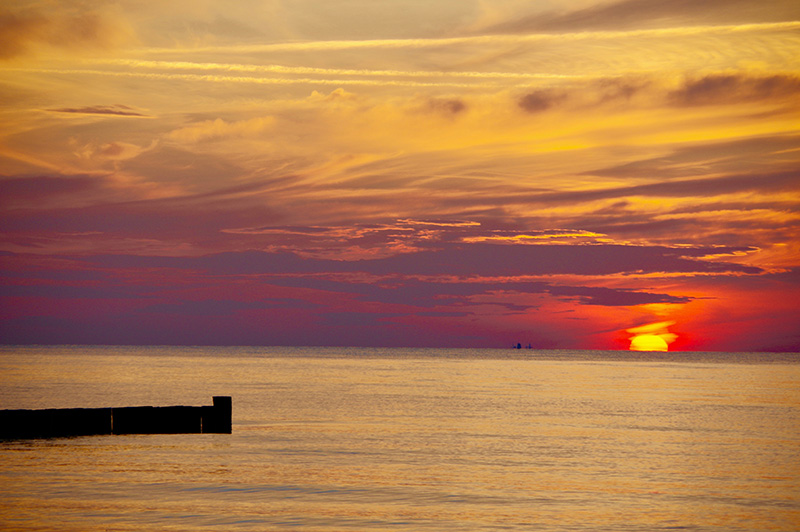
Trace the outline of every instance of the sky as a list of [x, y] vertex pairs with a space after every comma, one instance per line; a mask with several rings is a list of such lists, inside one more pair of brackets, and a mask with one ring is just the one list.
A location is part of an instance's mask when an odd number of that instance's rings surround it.
[[543, 349], [655, 349], [710, 351], [800, 351], [800, 2], [784, 0], [434, 0], [177, 0], [173, 1], [11, 0], [0, 7], [0, 341], [7, 344], [270, 345], [508, 347], [517, 343]]

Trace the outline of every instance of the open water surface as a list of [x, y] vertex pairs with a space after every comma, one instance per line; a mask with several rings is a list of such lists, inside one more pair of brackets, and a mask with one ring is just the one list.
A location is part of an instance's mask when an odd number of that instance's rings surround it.
[[489, 530], [730, 531], [800, 531], [800, 355], [570, 351], [323, 348], [113, 347], [0, 347], [0, 409], [33, 408], [206, 405], [214, 394], [233, 396], [233, 434], [97, 436], [0, 442], [0, 530], [127, 531], [478, 531]]

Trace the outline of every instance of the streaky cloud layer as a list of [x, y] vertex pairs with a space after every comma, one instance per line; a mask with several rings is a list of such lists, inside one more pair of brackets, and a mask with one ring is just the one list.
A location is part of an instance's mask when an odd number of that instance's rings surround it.
[[0, 316], [0, 337], [12, 343], [97, 343], [504, 346], [521, 342], [541, 348], [628, 348], [632, 335], [656, 335], [678, 350], [800, 350], [800, 231], [800, 55], [800, 9], [795, 2], [647, 0], [540, 2], [318, 2], [217, 2], [106, 6], [44, 0], [35, 4], [14, 1], [0, 8]]

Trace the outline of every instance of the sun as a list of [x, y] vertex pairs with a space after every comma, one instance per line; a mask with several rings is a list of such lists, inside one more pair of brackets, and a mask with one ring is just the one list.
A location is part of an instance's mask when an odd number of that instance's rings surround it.
[[641, 334], [631, 338], [630, 350], [637, 351], [657, 351], [668, 352], [668, 344], [666, 340], [659, 335], [651, 334]]
[[651, 323], [630, 328], [625, 331], [631, 335], [629, 338], [631, 343], [629, 349], [633, 351], [654, 351], [667, 352], [669, 349], [669, 344], [677, 339], [677, 335], [669, 331], [669, 327], [676, 323], [673, 321], [660, 321], [662, 322]]

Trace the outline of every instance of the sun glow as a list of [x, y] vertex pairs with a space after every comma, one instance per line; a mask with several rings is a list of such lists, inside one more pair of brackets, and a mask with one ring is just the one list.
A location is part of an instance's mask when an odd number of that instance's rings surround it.
[[668, 351], [668, 344], [666, 340], [659, 335], [647, 334], [642, 334], [631, 338], [630, 350], [637, 351], [661, 351], [665, 352]]
[[633, 335], [630, 338], [631, 343], [629, 349], [633, 351], [660, 351], [664, 352], [668, 351], [669, 345], [678, 337], [668, 331], [668, 327], [676, 323], [671, 321], [664, 321], [640, 326], [628, 329], [625, 331]]

